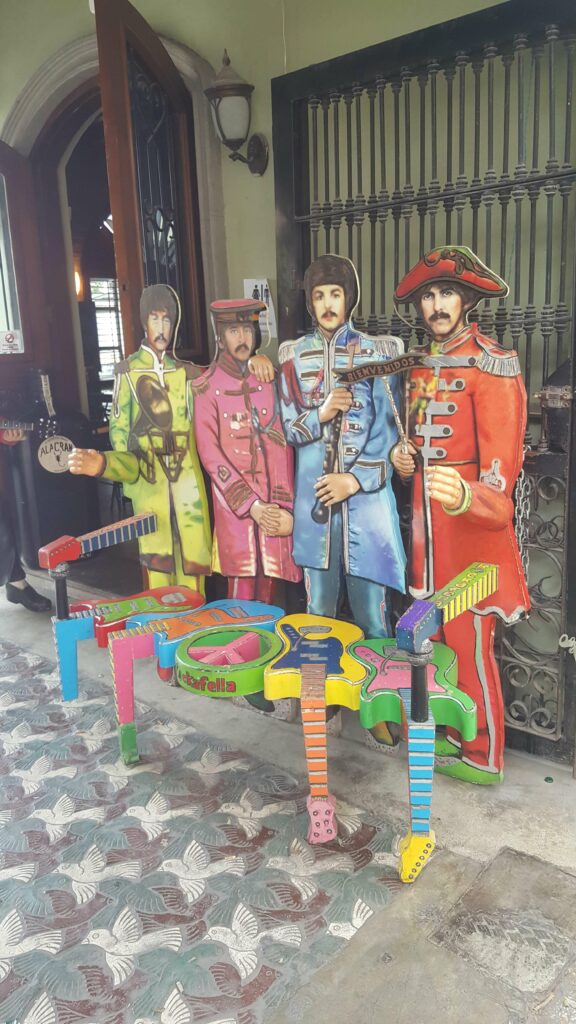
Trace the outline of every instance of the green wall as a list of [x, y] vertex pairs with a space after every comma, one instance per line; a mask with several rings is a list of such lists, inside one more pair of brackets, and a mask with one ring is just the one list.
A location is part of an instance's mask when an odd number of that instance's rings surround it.
[[[485, 0], [437, 0], [437, 4], [402, 4], [392, 0], [235, 0], [134, 0], [134, 5], [157, 32], [189, 46], [219, 70], [224, 45], [228, 48], [234, 68], [254, 85], [252, 127], [271, 138], [271, 112], [270, 81], [275, 76], [436, 23], [496, 5]], [[94, 32], [94, 20], [88, 8], [88, 0], [0, 0], [1, 29], [0, 44], [0, 126], [29, 77], [66, 43]], [[223, 152], [222, 165], [228, 270], [231, 294], [240, 293], [242, 277], [275, 277], [274, 198], [272, 162], [263, 178], [253, 177], [244, 166], [232, 163]]]
[[404, 3], [399, 0], [309, 0], [286, 0], [286, 70], [291, 71], [394, 38], [483, 9], [498, 5], [502, 0], [440, 0], [435, 3], [424, 3], [420, 0]]

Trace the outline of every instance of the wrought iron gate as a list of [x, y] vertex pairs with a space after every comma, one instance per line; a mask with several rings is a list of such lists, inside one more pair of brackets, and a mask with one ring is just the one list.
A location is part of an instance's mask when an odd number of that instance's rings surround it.
[[498, 653], [505, 692], [508, 743], [563, 760], [573, 756], [575, 735], [575, 660], [558, 640], [576, 635], [576, 597], [567, 586], [572, 565], [576, 570], [576, 544], [566, 527], [576, 512], [576, 501], [569, 494], [569, 434], [574, 392], [573, 335], [576, 206], [573, 103], [576, 12], [563, 2], [511, 2], [501, 6], [273, 80], [274, 151], [278, 218], [278, 302], [281, 338], [296, 337], [307, 325], [300, 280], [310, 259], [329, 251], [352, 257], [359, 274], [363, 294], [355, 323], [365, 332], [399, 334], [408, 346], [421, 340], [422, 329], [410, 307], [393, 311], [393, 286], [426, 249], [445, 242], [468, 244], [512, 286], [509, 298], [480, 308], [479, 321], [482, 331], [519, 352], [530, 402], [526, 465], [530, 486], [519, 498], [530, 509], [529, 548], [532, 612], [530, 620], [503, 633]]

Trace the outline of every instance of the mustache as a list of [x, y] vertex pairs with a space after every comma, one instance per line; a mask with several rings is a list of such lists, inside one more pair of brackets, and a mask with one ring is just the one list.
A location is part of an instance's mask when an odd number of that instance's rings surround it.
[[163, 341], [167, 341], [168, 339], [163, 334], [159, 334], [159, 335], [155, 337], [155, 342]]
[[337, 314], [335, 312], [331, 311], [327, 311], [322, 315], [321, 319], [332, 318], [337, 318]]
[[431, 323], [438, 320], [445, 319], [449, 320], [450, 318], [449, 314], [441, 312], [433, 313], [429, 319]]

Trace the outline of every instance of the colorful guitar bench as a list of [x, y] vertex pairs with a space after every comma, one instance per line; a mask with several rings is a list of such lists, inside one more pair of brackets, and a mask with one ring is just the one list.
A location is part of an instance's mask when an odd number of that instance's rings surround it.
[[182, 611], [194, 609], [204, 602], [202, 595], [185, 587], [177, 586], [158, 588], [115, 601], [104, 600], [83, 602], [70, 612], [67, 591], [68, 563], [86, 554], [154, 532], [156, 525], [156, 515], [138, 515], [77, 538], [64, 536], [41, 548], [38, 555], [40, 565], [48, 570], [56, 585], [56, 617], [52, 619], [63, 700], [77, 699], [78, 693], [77, 645], [80, 640], [96, 638], [100, 647], [106, 647], [109, 632], [122, 627], [129, 616], [137, 612], [151, 611], [159, 615], [178, 610]]
[[476, 736], [476, 707], [473, 700], [457, 688], [457, 660], [450, 648], [440, 643], [432, 643], [429, 638], [444, 625], [498, 589], [498, 571], [495, 565], [475, 563], [429, 599], [415, 601], [399, 620], [396, 629], [396, 639], [363, 640], [352, 645], [351, 653], [366, 666], [369, 674], [361, 689], [360, 704], [360, 723], [368, 729], [381, 722], [401, 722], [403, 706], [408, 720], [408, 747], [411, 829], [400, 845], [400, 877], [403, 882], [413, 882], [425, 865], [435, 846], [435, 835], [430, 829], [430, 820], [434, 763], [435, 726], [439, 724], [453, 726], [466, 741]]
[[346, 622], [308, 614], [295, 614], [281, 619], [276, 628], [283, 641], [282, 651], [267, 667], [264, 674], [264, 690], [266, 698], [273, 700], [288, 697], [300, 698], [310, 793], [307, 802], [309, 818], [308, 842], [312, 844], [328, 842], [336, 838], [337, 828], [334, 811], [335, 801], [328, 788], [326, 732], [326, 704], [342, 705], [354, 710], [359, 710], [361, 684], [366, 678], [366, 667], [351, 655], [351, 650], [363, 636], [362, 629]]
[[127, 765], [139, 761], [134, 702], [134, 660], [155, 655], [158, 659], [157, 672], [163, 680], [170, 680], [175, 665], [177, 682], [185, 689], [213, 697], [245, 696], [260, 709], [267, 709], [262, 696], [264, 666], [281, 649], [281, 644], [274, 634], [275, 623], [284, 615], [283, 609], [254, 601], [227, 599], [205, 605], [195, 610], [167, 617], [146, 611], [126, 619], [126, 629], [111, 633], [107, 639], [112, 668], [121, 757]]

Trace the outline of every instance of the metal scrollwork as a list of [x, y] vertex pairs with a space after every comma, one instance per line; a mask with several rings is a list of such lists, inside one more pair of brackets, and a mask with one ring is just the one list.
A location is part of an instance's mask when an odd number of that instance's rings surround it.
[[[357, 325], [371, 332], [400, 334], [407, 347], [422, 341], [422, 323], [406, 305], [392, 313], [390, 299], [399, 280], [423, 253], [469, 245], [489, 267], [499, 268], [510, 287], [509, 297], [482, 302], [476, 312], [482, 330], [504, 347], [518, 353], [528, 397], [530, 427], [541, 436], [530, 448], [515, 492], [517, 538], [532, 600], [531, 618], [503, 632], [499, 650], [508, 726], [535, 736], [564, 741], [555, 750], [574, 744], [572, 694], [564, 698], [565, 650], [557, 648], [570, 602], [565, 572], [566, 550], [570, 542], [566, 510], [573, 385], [571, 369], [576, 251], [572, 243], [576, 221], [576, 134], [573, 121], [575, 72], [574, 15], [568, 6], [557, 24], [544, 27], [541, 16], [524, 11], [522, 27], [504, 17], [471, 33], [465, 21], [454, 25], [449, 46], [442, 41], [442, 61], [432, 57], [439, 39], [435, 29], [427, 30], [409, 56], [394, 43], [381, 43], [368, 54], [354, 54], [289, 75], [273, 100], [278, 139], [291, 139], [277, 168], [279, 298], [285, 337], [295, 337], [304, 329], [304, 305], [294, 299], [294, 280], [302, 277], [306, 258], [332, 251], [351, 257], [358, 269], [364, 306]], [[294, 120], [295, 104], [302, 104], [302, 113]]]
[[528, 620], [501, 632], [499, 644], [499, 662], [505, 701], [505, 718], [508, 726], [556, 741], [562, 733], [563, 687], [563, 660], [558, 641], [563, 631], [564, 563], [566, 479], [555, 474], [561, 467], [555, 455], [554, 473], [546, 472], [547, 454], [531, 458], [516, 491], [516, 527], [523, 564], [527, 572], [532, 609]]

